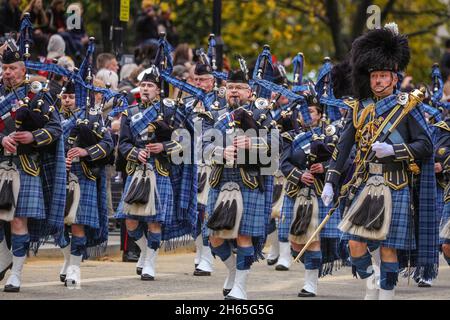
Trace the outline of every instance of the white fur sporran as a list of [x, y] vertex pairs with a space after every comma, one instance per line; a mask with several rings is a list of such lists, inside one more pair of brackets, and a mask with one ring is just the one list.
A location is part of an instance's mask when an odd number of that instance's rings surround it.
[[[390, 189], [385, 183], [384, 177], [380, 175], [376, 175], [369, 178], [365, 186], [361, 192], [351, 205], [348, 211], [344, 216], [338, 227], [342, 232], [345, 232], [371, 240], [385, 240], [389, 232], [392, 215], [392, 198]], [[370, 230], [365, 227], [373, 223], [380, 218], [382, 219], [381, 227], [377, 230], [371, 228]], [[359, 218], [360, 215], [363, 219], [367, 219], [365, 225], [355, 225], [353, 221]], [[366, 213], [366, 217], [361, 215], [361, 213]]]
[[206, 206], [207, 204], [209, 191], [210, 189], [209, 179], [211, 171], [211, 166], [210, 166], [206, 164], [199, 164], [198, 167], [198, 177], [199, 175], [198, 184], [199, 188], [198, 192], [197, 197], [198, 204], [204, 205]]
[[81, 195], [80, 187], [78, 178], [75, 173], [70, 173], [68, 179], [68, 183], [66, 187], [67, 189], [67, 194], [72, 191], [73, 197], [71, 202], [69, 205], [66, 200], [66, 206], [70, 205], [70, 207], [66, 208], [66, 212], [68, 212], [64, 219], [64, 223], [67, 225], [71, 225], [75, 223]]
[[12, 183], [13, 200], [12, 205], [10, 209], [0, 209], [0, 220], [7, 221], [11, 221], [13, 220], [18, 198], [18, 196], [20, 189], [20, 174], [15, 164], [13, 163], [10, 165], [8, 161], [3, 161], [5, 162], [0, 163], [0, 190], [2, 190], [3, 185], [6, 183]]
[[281, 215], [282, 205], [283, 207], [283, 202], [285, 194], [285, 188], [286, 180], [284, 176], [281, 172], [282, 171], [277, 170], [274, 175], [274, 197], [279, 197], [272, 203], [272, 207], [271, 218], [279, 219]]
[[[310, 188], [302, 188], [299, 192], [296, 198], [293, 209], [291, 225], [290, 226], [289, 240], [295, 243], [300, 244], [304, 244], [308, 241], [315, 231], [320, 223], [319, 218], [319, 203], [314, 189]], [[291, 229], [295, 223], [296, 219], [300, 206], [302, 206], [302, 210], [312, 210], [311, 219], [308, 225], [305, 233], [301, 235], [295, 235], [291, 233]], [[320, 241], [320, 237], [318, 234], [314, 239], [314, 241]]]
[[[219, 208], [220, 204], [224, 205], [228, 204], [228, 208], [234, 200], [236, 205], [233, 209], [236, 215], [234, 226], [231, 230], [211, 230], [211, 236], [218, 237], [224, 239], [236, 239], [238, 235], [239, 228], [243, 213], [243, 199], [240, 188], [238, 184], [234, 182], [226, 182], [222, 187], [219, 194], [214, 207], [214, 211]], [[225, 213], [229, 213], [231, 210], [224, 210]], [[210, 220], [213, 214], [211, 213]]]
[[135, 179], [137, 184], [143, 179], [149, 179], [150, 183], [150, 191], [148, 196], [148, 200], [145, 204], [135, 203], [130, 204], [124, 201], [123, 211], [125, 214], [139, 216], [151, 216], [156, 215], [156, 202], [159, 201], [157, 186], [156, 181], [156, 176], [153, 168], [149, 163], [145, 167], [145, 177], [144, 174], [144, 165], [140, 164], [142, 165], [137, 166], [131, 180], [128, 191], [130, 191]]

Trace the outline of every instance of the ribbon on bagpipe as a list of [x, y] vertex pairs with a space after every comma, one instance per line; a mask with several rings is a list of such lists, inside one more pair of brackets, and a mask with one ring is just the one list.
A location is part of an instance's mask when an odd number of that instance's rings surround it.
[[[169, 75], [172, 73], [173, 67], [173, 62], [171, 54], [173, 50], [172, 46], [168, 43], [165, 37], [160, 36], [158, 43], [159, 49], [153, 64], [158, 67], [160, 74], [161, 74], [166, 71]], [[163, 59], [165, 59], [165, 68], [164, 70], [160, 70], [160, 65]]]
[[32, 42], [32, 38], [33, 26], [30, 20], [30, 16], [27, 13], [21, 21], [19, 43], [20, 53], [21, 57], [22, 55], [23, 57], [26, 52], [26, 44], [30, 45]]
[[443, 92], [444, 84], [440, 70], [438, 64], [434, 64], [432, 68], [432, 72], [431, 75], [433, 83], [431, 102], [432, 102], [432, 106], [436, 108], [437, 109], [441, 108], [446, 109], [450, 109], [450, 103], [441, 101], [443, 96]]
[[332, 77], [331, 79], [332, 63], [328, 60], [326, 60], [321, 68], [320, 68], [315, 87], [320, 103], [327, 106], [327, 115], [331, 122], [340, 119], [342, 116], [339, 110], [339, 105], [342, 105], [334, 96], [332, 88]]
[[[214, 35], [210, 35], [208, 42], [208, 48], [207, 55], [210, 62], [210, 64], [213, 68], [213, 73], [212, 71], [213, 76], [217, 79], [226, 80], [228, 75], [226, 72], [220, 72], [214, 69], [214, 68], [216, 64], [215, 62], [216, 58], [216, 51], [215, 53], [216, 41]], [[213, 62], [214, 59], [214, 64]]]
[[296, 101], [299, 105], [299, 110], [306, 124], [310, 124], [312, 120], [310, 116], [309, 110], [304, 97], [295, 93], [288, 89], [283, 86], [278, 85], [272, 82], [265, 80], [254, 79], [249, 82], [251, 83], [255, 83], [261, 87], [265, 88], [267, 91], [280, 93], [284, 96], [291, 102]]
[[309, 89], [308, 85], [303, 84], [304, 59], [304, 57], [302, 53], [298, 53], [294, 58], [292, 62], [294, 67], [293, 69], [294, 77], [293, 86], [291, 90], [292, 92], [296, 93], [306, 91]]
[[[257, 79], [262, 80], [263, 79], [271, 81], [273, 80], [273, 70], [272, 57], [269, 46], [265, 45], [262, 51], [259, 55], [257, 59], [252, 77], [253, 80], [257, 80]], [[257, 90], [257, 98], [261, 97], [263, 98], [270, 99], [271, 95], [271, 91], [263, 87], [259, 87], [259, 93]], [[264, 59], [267, 63], [263, 66], [264, 70], [260, 70]], [[262, 72], [262, 79], [261, 79], [259, 79], [258, 72]]]
[[293, 82], [294, 86], [301, 86], [303, 83], [303, 76], [304, 62], [304, 58], [303, 54], [299, 53], [295, 56], [295, 57], [292, 62], [293, 66], [294, 80]]
[[90, 40], [86, 54], [86, 55], [81, 64], [78, 73], [80, 81], [75, 81], [76, 104], [78, 106], [82, 106], [85, 104], [88, 92], [87, 88], [84, 85], [84, 79], [86, 79], [88, 69], [94, 67], [91, 65], [92, 61], [91, 60], [95, 51], [95, 42]]

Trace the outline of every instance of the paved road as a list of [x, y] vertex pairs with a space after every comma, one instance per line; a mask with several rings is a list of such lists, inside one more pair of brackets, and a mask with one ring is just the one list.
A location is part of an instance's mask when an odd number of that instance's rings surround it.
[[[208, 299], [219, 300], [223, 299], [221, 289], [226, 273], [224, 265], [217, 259], [215, 263], [216, 270], [212, 277], [192, 277], [194, 253], [190, 250], [183, 250], [176, 253], [163, 254], [158, 257], [157, 266], [157, 280], [149, 282], [143, 282], [135, 274], [135, 263], [122, 263], [119, 256], [106, 257], [99, 261], [87, 261], [82, 264], [82, 287], [78, 290], [69, 290], [60, 283], [58, 273], [63, 259], [47, 259], [36, 257], [30, 258], [25, 265], [22, 288], [20, 294], [7, 294], [0, 291], [0, 300], [13, 299], [127, 299], [143, 300], [147, 299], [164, 300], [178, 299], [183, 300], [203, 300]], [[295, 264], [290, 271], [284, 272], [275, 271], [273, 267], [267, 266], [266, 261], [255, 263], [249, 278], [248, 293], [250, 299], [264, 299], [279, 300], [297, 299], [297, 293], [303, 281], [303, 264]], [[319, 296], [314, 299], [360, 299], [363, 295], [364, 281], [353, 279], [349, 268], [345, 268], [338, 271], [333, 275], [320, 280], [319, 285]], [[442, 259], [439, 277], [431, 288], [419, 288], [412, 282], [408, 287], [406, 279], [401, 279], [397, 291], [396, 299], [441, 299], [450, 300], [450, 268]], [[5, 279], [0, 283], [0, 287], [4, 286]]]

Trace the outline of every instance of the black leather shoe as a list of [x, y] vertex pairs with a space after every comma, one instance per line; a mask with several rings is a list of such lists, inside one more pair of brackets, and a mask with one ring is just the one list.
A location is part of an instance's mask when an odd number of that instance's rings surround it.
[[226, 297], [231, 291], [231, 289], [223, 289], [223, 296]]
[[245, 299], [241, 299], [228, 295], [226, 296], [225, 296], [224, 300], [243, 300]]
[[432, 287], [432, 284], [422, 280], [421, 279], [418, 283], [418, 287], [424, 288], [428, 288]]
[[280, 264], [276, 266], [275, 269], [275, 270], [280, 271], [287, 271], [290, 269], [285, 266]]
[[6, 273], [9, 269], [11, 269], [13, 264], [11, 263], [9, 266], [2, 271], [0, 273], [0, 280], [1, 282], [4, 278]]
[[20, 287], [18, 287], [11, 285], [5, 285], [4, 290], [4, 292], [15, 293], [19, 292], [20, 291]]
[[278, 261], [278, 257], [275, 259], [267, 259], [267, 263], [270, 267], [271, 266], [277, 263]]
[[196, 269], [193, 274], [195, 276], [211, 276], [211, 272], [206, 271], [198, 269]]
[[136, 270], [137, 275], [141, 275], [142, 273], [142, 269], [144, 268], [137, 267]]
[[316, 295], [316, 294], [309, 292], [303, 289], [298, 293], [298, 297], [303, 297], [308, 298], [315, 297]]
[[195, 268], [196, 270], [199, 264], [195, 264]]
[[154, 277], [147, 274], [141, 274], [141, 280], [144, 281], [153, 281], [154, 279]]
[[60, 281], [64, 283], [65, 283], [66, 275], [67, 274], [60, 274]]

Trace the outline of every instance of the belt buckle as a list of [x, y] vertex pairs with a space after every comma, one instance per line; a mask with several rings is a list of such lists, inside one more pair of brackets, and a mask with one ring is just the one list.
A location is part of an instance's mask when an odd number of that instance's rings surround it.
[[382, 175], [383, 173], [383, 164], [378, 163], [374, 163], [370, 162], [369, 165], [369, 173], [371, 174], [378, 175]]

